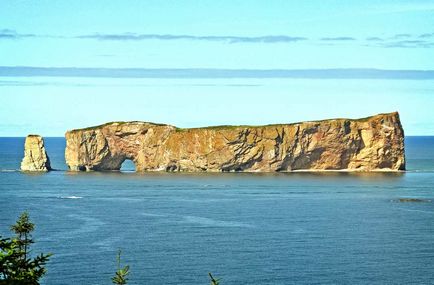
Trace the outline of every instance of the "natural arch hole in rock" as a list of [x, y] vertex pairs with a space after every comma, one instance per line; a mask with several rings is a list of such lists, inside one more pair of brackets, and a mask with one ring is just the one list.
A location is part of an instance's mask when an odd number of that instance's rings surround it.
[[136, 170], [136, 169], [135, 165], [133, 161], [129, 159], [125, 159], [125, 160], [122, 164], [120, 170], [122, 172], [135, 172]]

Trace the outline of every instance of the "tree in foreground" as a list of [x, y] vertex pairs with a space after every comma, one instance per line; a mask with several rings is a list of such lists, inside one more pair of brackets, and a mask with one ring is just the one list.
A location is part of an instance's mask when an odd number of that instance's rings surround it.
[[208, 273], [211, 280], [211, 285], [219, 285], [220, 283], [220, 279], [215, 279], [212, 275], [211, 273]]
[[127, 265], [122, 268], [121, 267], [121, 250], [119, 249], [117, 257], [117, 270], [114, 277], [112, 279], [113, 284], [115, 284], [122, 285], [127, 284], [128, 279], [127, 277], [129, 273], [129, 266]]
[[12, 238], [2, 238], [0, 235], [0, 284], [38, 285], [40, 280], [46, 272], [45, 266], [48, 261], [51, 254], [41, 254], [32, 259], [30, 256], [30, 246], [35, 242], [32, 238], [32, 232], [36, 226], [30, 221], [28, 212], [24, 212], [10, 229], [17, 235]]

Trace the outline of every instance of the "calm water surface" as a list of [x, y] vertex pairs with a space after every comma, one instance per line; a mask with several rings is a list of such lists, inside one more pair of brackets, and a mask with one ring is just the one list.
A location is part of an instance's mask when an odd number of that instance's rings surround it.
[[123, 261], [131, 266], [130, 284], [209, 284], [207, 273], [212, 271], [224, 284], [434, 284], [434, 202], [400, 203], [396, 199], [410, 197], [434, 200], [434, 137], [408, 137], [406, 143], [408, 172], [400, 174], [347, 174], [339, 173], [317, 174], [169, 174], [162, 173], [148, 174], [133, 173], [133, 164], [124, 165], [122, 173], [66, 173], [63, 155], [65, 141], [61, 138], [46, 138], [46, 145], [54, 168], [60, 170], [44, 174], [23, 174], [14, 170], [18, 168], [23, 154], [24, 138], [0, 138], [0, 234], [9, 236], [8, 229], [22, 211], [27, 210], [36, 224], [34, 254], [42, 251], [55, 253], [48, 264], [48, 273], [43, 279], [43, 284], [111, 284], [110, 279], [116, 269], [115, 259], [118, 248], [123, 249]]

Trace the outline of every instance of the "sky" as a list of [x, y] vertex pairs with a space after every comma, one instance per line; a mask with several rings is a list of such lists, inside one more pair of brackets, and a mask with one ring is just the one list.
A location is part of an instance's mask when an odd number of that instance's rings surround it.
[[47, 136], [63, 136], [66, 130], [120, 120], [138, 120], [159, 122], [185, 127], [226, 124], [268, 124], [341, 117], [357, 118], [384, 112], [399, 111], [407, 135], [434, 135], [434, 42], [434, 1], [314, 1], [225, 1], [0, 1], [0, 136], [24, 136], [31, 132]]

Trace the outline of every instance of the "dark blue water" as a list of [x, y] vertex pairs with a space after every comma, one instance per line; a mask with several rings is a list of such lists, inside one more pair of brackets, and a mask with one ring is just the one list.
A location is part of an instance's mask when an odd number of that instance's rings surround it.
[[0, 235], [9, 235], [8, 228], [23, 210], [28, 210], [36, 226], [34, 252], [53, 252], [43, 284], [108, 284], [116, 269], [115, 259], [118, 248], [123, 249], [123, 261], [131, 266], [130, 284], [209, 284], [207, 273], [212, 272], [225, 284], [433, 284], [434, 273], [434, 202], [400, 203], [399, 198], [419, 198], [434, 201], [434, 137], [408, 137], [406, 143], [408, 173], [347, 174], [341, 173], [313, 174], [302, 173], [294, 174], [195, 174], [157, 173], [143, 174], [133, 173], [133, 164], [125, 165], [123, 173], [66, 173], [63, 156], [64, 139], [46, 138], [46, 145], [54, 168], [61, 170], [43, 174], [25, 174], [12, 170], [18, 168], [23, 152], [24, 138], [0, 138]]

